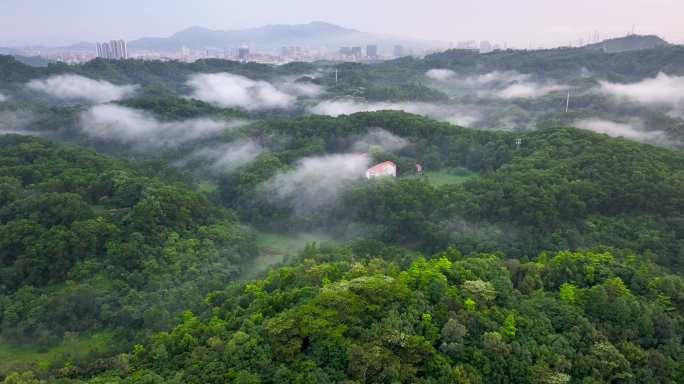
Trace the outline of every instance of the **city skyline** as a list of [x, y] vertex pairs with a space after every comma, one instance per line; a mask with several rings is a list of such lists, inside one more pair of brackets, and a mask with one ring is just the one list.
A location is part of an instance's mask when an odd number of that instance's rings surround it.
[[127, 42], [123, 40], [112, 40], [109, 42], [97, 42], [96, 47], [97, 57], [108, 59], [113, 59], [124, 60], [129, 58], [128, 50], [127, 46]]
[[[43, 0], [24, 1], [6, 0], [0, 3], [0, 25], [6, 26], [0, 36], [0, 46], [21, 46], [34, 45], [57, 46], [83, 42], [107, 41], [109, 36], [116, 36], [129, 41], [145, 37], [166, 37], [191, 26], [200, 26], [216, 30], [235, 30], [273, 24], [300, 24], [321, 20], [365, 32], [419, 39], [447, 42], [470, 40], [496, 41], [514, 47], [547, 47], [560, 46], [592, 36], [598, 31], [603, 38], [625, 35], [636, 24], [636, 34], [655, 34], [675, 43], [684, 42], [684, 24], [679, 21], [679, 15], [684, 14], [684, 2], [671, 0], [606, 0], [599, 3], [582, 0], [571, 3], [554, 0], [522, 0], [513, 4], [500, 0], [484, 0], [476, 4], [437, 0], [427, 0], [417, 4], [400, 4], [386, 0], [379, 0], [372, 3], [351, 0], [341, 4], [308, 0], [295, 0], [285, 3], [269, 0], [255, 0], [248, 3], [230, 4], [216, 0], [183, 1], [179, 0], [150, 0], [143, 2], [124, 0], [114, 3], [101, 1], [65, 0], [58, 2]], [[95, 17], [104, 13], [113, 16], [105, 19]], [[119, 21], [123, 18], [128, 20], [123, 26]]]

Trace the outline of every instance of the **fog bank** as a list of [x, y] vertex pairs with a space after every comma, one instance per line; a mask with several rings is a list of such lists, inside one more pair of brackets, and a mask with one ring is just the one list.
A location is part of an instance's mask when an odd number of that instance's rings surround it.
[[306, 213], [334, 206], [337, 201], [348, 188], [353, 181], [363, 178], [369, 165], [369, 156], [357, 154], [336, 154], [305, 158], [297, 161], [294, 171], [279, 173], [265, 184], [265, 192], [279, 204], [285, 204], [292, 207], [295, 213]]
[[626, 123], [618, 122], [607, 120], [593, 118], [591, 119], [584, 119], [575, 121], [574, 125], [579, 128], [594, 131], [594, 132], [606, 134], [612, 137], [620, 137], [636, 141], [658, 144], [667, 144], [669, 141], [666, 133], [662, 131], [646, 131], [643, 122], [639, 119], [633, 119]]
[[[284, 109], [289, 108], [296, 102], [296, 97], [280, 90], [266, 81], [256, 81], [245, 77], [227, 73], [220, 73], [216, 74], [195, 74], [186, 83], [192, 90], [191, 97], [222, 107], [237, 107], [249, 110], [272, 109]], [[297, 88], [299, 92], [313, 92], [313, 90], [302, 86]]]
[[138, 148], [157, 148], [169, 146], [174, 146], [190, 141], [207, 138], [218, 134], [227, 129], [243, 124], [241, 121], [227, 122], [204, 118], [172, 122], [164, 122], [160, 121], [150, 114], [143, 111], [111, 104], [106, 104], [93, 107], [81, 114], [80, 124], [81, 129], [91, 137], [133, 145]]
[[263, 152], [263, 148], [257, 143], [251, 140], [240, 140], [234, 142], [226, 143], [218, 146], [208, 147], [204, 147], [192, 153], [184, 159], [174, 164], [177, 166], [185, 166], [190, 163], [197, 161], [206, 162], [212, 172], [219, 173], [223, 173], [230, 172], [242, 166], [249, 164]]
[[26, 86], [30, 90], [37, 92], [43, 93], [55, 98], [65, 100], [80, 100], [95, 103], [103, 103], [122, 99], [131, 96], [136, 90], [138, 86], [130, 85], [119, 86], [103, 80], [95, 80], [81, 76], [75, 75], [60, 75], [44, 79], [30, 81]]

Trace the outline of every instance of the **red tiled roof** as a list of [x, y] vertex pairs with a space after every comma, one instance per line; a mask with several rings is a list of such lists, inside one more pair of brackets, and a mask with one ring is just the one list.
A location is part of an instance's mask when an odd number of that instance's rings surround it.
[[391, 166], [396, 168], [396, 164], [394, 162], [390, 161], [385, 161], [385, 162], [375, 165], [369, 169], [367, 170], [370, 171], [381, 171], [385, 169], [386, 167]]

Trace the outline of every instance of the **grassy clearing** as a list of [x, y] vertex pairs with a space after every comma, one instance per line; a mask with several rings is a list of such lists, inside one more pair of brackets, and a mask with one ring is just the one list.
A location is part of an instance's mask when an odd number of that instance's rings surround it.
[[85, 356], [92, 351], [97, 350], [101, 351], [106, 350], [111, 342], [113, 336], [109, 333], [99, 333], [89, 336], [82, 336], [66, 337], [64, 341], [59, 345], [46, 349], [36, 347], [27, 345], [19, 346], [12, 345], [0, 340], [0, 375], [4, 375], [14, 371], [19, 371], [29, 369], [46, 369], [55, 361], [64, 357], [79, 358]]
[[425, 172], [420, 176], [414, 176], [417, 177], [423, 177], [427, 179], [432, 186], [439, 187], [449, 185], [459, 185], [471, 180], [475, 180], [479, 178], [478, 173], [459, 171], [460, 172], [455, 172], [447, 170], [442, 170], [440, 171], [433, 171]]
[[290, 234], [286, 234], [267, 232], [260, 232], [257, 237], [257, 245], [262, 252], [268, 254], [296, 255], [305, 248], [308, 243], [315, 242], [320, 243], [324, 242], [328, 243], [332, 240], [328, 236], [321, 234], [308, 233]]

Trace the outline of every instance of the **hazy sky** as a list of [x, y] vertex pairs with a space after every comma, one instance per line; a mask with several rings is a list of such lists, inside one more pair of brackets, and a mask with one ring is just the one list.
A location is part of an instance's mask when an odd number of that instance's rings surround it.
[[636, 23], [636, 32], [642, 34], [658, 34], [673, 42], [684, 42], [684, 0], [406, 0], [128, 0], [0, 0], [0, 45], [39, 44], [51, 45], [116, 38], [134, 39], [144, 36], [167, 36], [186, 27], [197, 25], [215, 29], [239, 29], [270, 24], [293, 24], [321, 20], [364, 31], [444, 41], [487, 40], [519, 47], [559, 45], [585, 38], [598, 30], [603, 38], [624, 35]]

